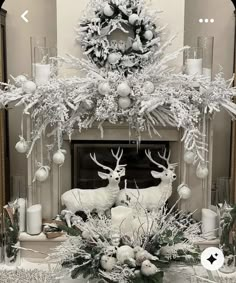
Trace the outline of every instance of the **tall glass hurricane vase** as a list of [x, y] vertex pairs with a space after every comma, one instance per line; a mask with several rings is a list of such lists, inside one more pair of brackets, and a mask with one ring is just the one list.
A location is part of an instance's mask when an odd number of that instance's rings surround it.
[[31, 36], [30, 39], [31, 56], [31, 75], [33, 78], [34, 74], [34, 51], [35, 47], [41, 47], [46, 48], [46, 37], [44, 36]]

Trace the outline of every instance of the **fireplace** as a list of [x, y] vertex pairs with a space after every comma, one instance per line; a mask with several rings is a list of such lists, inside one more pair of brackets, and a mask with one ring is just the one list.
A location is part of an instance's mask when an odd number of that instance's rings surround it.
[[90, 158], [90, 153], [95, 153], [98, 161], [104, 165], [109, 167], [114, 168], [115, 164], [115, 160], [111, 153], [112, 149], [115, 153], [119, 147], [123, 149], [123, 155], [120, 164], [127, 164], [126, 169], [126, 176], [122, 178], [120, 185], [122, 189], [124, 186], [124, 180], [127, 179], [127, 186], [130, 188], [144, 188], [160, 184], [160, 179], [155, 179], [150, 175], [151, 170], [162, 171], [162, 170], [149, 161], [145, 154], [145, 149], [150, 149], [152, 153], [153, 158], [159, 163], [166, 166], [165, 161], [159, 157], [158, 153], [163, 155], [166, 148], [167, 155], [169, 151], [169, 142], [159, 141], [143, 141], [138, 148], [135, 141], [130, 142], [128, 141], [106, 141], [102, 140], [98, 141], [90, 141], [86, 140], [84, 141], [73, 141], [71, 145], [71, 154], [72, 158], [71, 160], [72, 176], [71, 180], [72, 182], [71, 187], [74, 188], [88, 189], [102, 187], [107, 185], [107, 181], [100, 178], [97, 172], [101, 170]]

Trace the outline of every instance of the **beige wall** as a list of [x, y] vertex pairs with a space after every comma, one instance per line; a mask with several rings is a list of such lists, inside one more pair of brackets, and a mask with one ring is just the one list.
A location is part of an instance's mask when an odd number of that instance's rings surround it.
[[[234, 35], [234, 21], [235, 23], [233, 4], [228, 0], [186, 0], [185, 15], [185, 45], [196, 46], [196, 40], [197, 36], [215, 36], [214, 57], [214, 73], [218, 72], [221, 65], [227, 79], [233, 77], [233, 57]], [[216, 115], [213, 123], [214, 129], [213, 167], [213, 180], [221, 176], [229, 176], [230, 156], [230, 144], [231, 124], [229, 116], [227, 113], [223, 112]], [[215, 20], [214, 24], [201, 24], [198, 22], [199, 18], [208, 19], [214, 18]]]
[[[56, 45], [56, 0], [22, 0], [18, 1], [14, 0], [7, 0], [3, 6], [3, 8], [7, 10], [7, 57], [8, 75], [16, 76], [23, 73], [30, 74], [31, 70], [30, 36], [46, 36], [51, 47]], [[9, 112], [10, 147], [11, 176], [19, 175], [22, 176], [26, 176], [26, 157], [16, 152], [14, 147], [18, 139], [20, 127], [21, 109], [11, 109]], [[20, 16], [25, 10], [29, 10], [27, 17], [29, 19], [29, 23], [25, 23]]]

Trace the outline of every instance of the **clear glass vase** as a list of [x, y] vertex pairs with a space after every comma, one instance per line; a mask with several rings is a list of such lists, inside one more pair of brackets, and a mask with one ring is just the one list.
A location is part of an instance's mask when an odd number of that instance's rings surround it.
[[188, 75], [202, 75], [202, 66], [203, 56], [203, 52], [202, 48], [196, 47], [190, 47], [184, 51], [184, 73]]
[[46, 37], [44, 36], [31, 36], [30, 39], [31, 58], [31, 75], [33, 78], [34, 74], [34, 51], [35, 47], [41, 47], [45, 48], [46, 46]]

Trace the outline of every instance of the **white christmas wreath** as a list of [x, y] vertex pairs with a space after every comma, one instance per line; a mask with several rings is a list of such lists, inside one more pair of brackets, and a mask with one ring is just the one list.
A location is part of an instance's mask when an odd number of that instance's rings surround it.
[[[80, 27], [78, 30], [78, 38], [80, 41], [85, 54], [100, 68], [104, 66], [113, 69], [117, 69], [125, 71], [133, 71], [138, 70], [150, 62], [153, 54], [158, 48], [160, 45], [160, 36], [161, 28], [158, 29], [156, 25], [153, 21], [154, 17], [144, 8], [144, 4], [142, 0], [134, 0], [130, 1], [118, 0], [99, 1], [91, 1], [91, 6], [92, 10], [80, 23]], [[111, 35], [115, 30], [119, 30], [128, 35], [127, 36], [127, 41], [121, 40], [109, 40]]]

